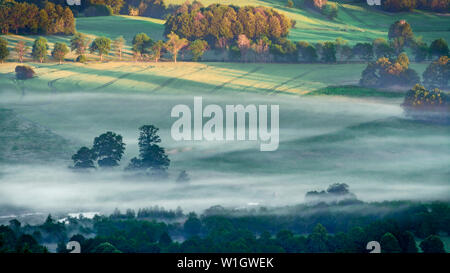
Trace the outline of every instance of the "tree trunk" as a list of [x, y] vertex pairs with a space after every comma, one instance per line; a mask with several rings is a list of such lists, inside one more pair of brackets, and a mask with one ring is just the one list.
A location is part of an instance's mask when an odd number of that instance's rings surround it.
[[101, 53], [100, 55], [100, 61], [102, 61], [102, 57], [103, 57]]

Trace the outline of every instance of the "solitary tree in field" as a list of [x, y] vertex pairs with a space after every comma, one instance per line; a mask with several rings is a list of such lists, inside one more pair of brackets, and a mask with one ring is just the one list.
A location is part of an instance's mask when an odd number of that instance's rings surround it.
[[152, 40], [147, 34], [143, 33], [139, 33], [134, 36], [132, 43], [133, 44], [132, 49], [136, 57], [142, 59], [144, 55], [148, 54], [151, 46], [152, 46], [153, 42]]
[[120, 62], [122, 59], [122, 55], [123, 49], [125, 42], [125, 38], [124, 40], [123, 36], [119, 36], [114, 40], [113, 45], [114, 50], [119, 57]]
[[156, 63], [157, 62], [158, 62], [161, 57], [162, 53], [162, 52], [164, 49], [164, 42], [161, 40], [159, 40], [153, 44], [151, 48], [152, 56]]
[[109, 38], [103, 37], [97, 37], [92, 43], [90, 47], [90, 51], [93, 52], [98, 52], [100, 59], [101, 62], [103, 59], [103, 55], [107, 55], [111, 49], [111, 41]]
[[7, 46], [8, 44], [7, 40], [3, 38], [0, 38], [0, 63], [3, 63], [4, 59], [5, 61], [8, 55], [9, 55], [9, 51]]
[[75, 51], [77, 56], [81, 56], [85, 54], [87, 49], [89, 45], [89, 38], [85, 35], [81, 33], [77, 32], [70, 41], [70, 47], [72, 51]]
[[196, 40], [190, 44], [189, 49], [192, 52], [193, 56], [193, 61], [198, 61], [203, 55], [208, 48], [208, 44], [206, 41], [199, 39]]
[[188, 45], [188, 41], [184, 38], [181, 38], [176, 34], [172, 32], [171, 33], [167, 35], [168, 40], [165, 45], [166, 48], [172, 55], [173, 60], [176, 64], [177, 60], [177, 57], [178, 53], [180, 50]]
[[25, 43], [24, 41], [19, 41], [16, 45], [14, 49], [17, 55], [18, 59], [18, 61], [22, 63], [23, 61], [23, 59], [28, 49], [28, 47]]
[[33, 59], [37, 60], [41, 63], [46, 59], [47, 55], [48, 46], [47, 41], [45, 38], [41, 37], [38, 37], [34, 42], [32, 49], [32, 55]]
[[58, 43], [55, 43], [52, 53], [53, 58], [59, 61], [59, 64], [62, 64], [62, 60], [63, 61], [65, 56], [69, 51], [69, 50], [66, 44], [57, 42]]
[[94, 144], [92, 150], [95, 154], [95, 158], [98, 159], [98, 165], [101, 167], [111, 167], [118, 166], [118, 163], [121, 159], [124, 153], [125, 149], [125, 144], [123, 143], [122, 136], [116, 134], [112, 132], [107, 132], [94, 139]]

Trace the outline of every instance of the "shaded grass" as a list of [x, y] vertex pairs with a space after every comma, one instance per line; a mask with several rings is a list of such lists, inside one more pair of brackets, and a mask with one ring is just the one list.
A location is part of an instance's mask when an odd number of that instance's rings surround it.
[[399, 98], [404, 97], [404, 94], [399, 92], [386, 91], [373, 88], [369, 88], [358, 86], [348, 85], [350, 86], [330, 86], [313, 91], [306, 95], [324, 95], [337, 96], [360, 97], [376, 97], [395, 98]]

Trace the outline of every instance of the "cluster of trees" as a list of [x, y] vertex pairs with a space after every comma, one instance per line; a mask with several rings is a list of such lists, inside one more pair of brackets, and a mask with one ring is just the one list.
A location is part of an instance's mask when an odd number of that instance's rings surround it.
[[51, 2], [45, 2], [45, 6], [38, 6], [32, 3], [1, 0], [0, 3], [0, 28], [2, 34], [7, 34], [11, 31], [17, 34], [59, 34], [70, 35], [75, 33], [75, 18], [70, 8], [55, 4]]
[[344, 183], [336, 183], [329, 186], [326, 191], [322, 190], [323, 191], [311, 191], [306, 193], [305, 197], [305, 201], [310, 204], [316, 204], [321, 202], [334, 204], [338, 203], [342, 204], [343, 203], [356, 203], [362, 201], [358, 201], [355, 194], [349, 191], [349, 186]]
[[407, 11], [411, 11], [415, 9], [427, 10], [437, 12], [446, 13], [450, 12], [450, 1], [446, 0], [385, 0], [381, 1], [381, 5], [382, 9], [387, 11], [394, 12]]
[[417, 83], [412, 89], [407, 92], [403, 105], [404, 107], [409, 108], [425, 110], [438, 109], [440, 108], [448, 111], [448, 107], [450, 104], [450, 98], [447, 94], [436, 88], [436, 89], [432, 90], [428, 90], [423, 86]]
[[165, 34], [173, 32], [183, 38], [193, 41], [199, 39], [205, 40], [213, 48], [227, 48], [232, 44], [236, 44], [240, 35], [245, 35], [246, 38], [254, 41], [264, 37], [272, 41], [287, 36], [289, 29], [294, 25], [292, 20], [272, 9], [263, 7], [254, 7], [250, 6], [242, 7], [228, 6], [215, 4], [204, 8], [190, 8], [184, 12], [169, 16], [165, 24]]
[[[49, 215], [43, 224], [34, 226], [29, 225], [23, 226], [16, 220], [10, 221], [10, 226], [0, 226], [0, 252], [47, 252], [39, 243], [59, 242], [57, 252], [67, 252], [66, 245], [67, 241], [76, 241], [80, 243], [82, 253], [113, 253], [125, 252], [129, 253], [142, 252], [150, 253], [169, 252], [173, 253], [212, 252], [272, 253], [277, 252], [300, 253], [337, 252], [367, 253], [366, 246], [369, 241], [379, 241], [383, 253], [415, 253], [421, 251], [427, 253], [445, 253], [445, 248], [440, 236], [450, 232], [450, 204], [441, 202], [429, 203], [391, 202], [387, 203], [359, 204], [365, 213], [359, 213], [345, 206], [319, 204], [312, 206], [299, 205], [295, 211], [277, 213], [269, 208], [261, 208], [258, 213], [247, 212], [236, 216], [237, 210], [221, 208], [220, 214], [206, 213], [199, 216], [193, 212], [185, 216], [179, 208], [169, 215], [172, 220], [169, 224], [152, 220], [168, 213], [163, 210], [153, 209], [142, 213], [143, 219], [130, 210], [123, 214], [118, 211], [109, 216], [96, 216], [92, 219], [82, 218], [70, 218], [65, 224], [56, 221]], [[172, 237], [185, 238], [180, 242], [175, 242]], [[381, 208], [390, 208], [380, 210], [384, 213], [373, 214]], [[75, 234], [69, 238], [68, 234]]]
[[427, 90], [423, 85], [417, 84], [410, 90], [406, 93], [404, 101], [402, 105], [407, 115], [411, 116], [416, 119], [442, 123], [450, 123], [450, 96], [437, 88], [431, 90]]
[[[110, 168], [118, 166], [121, 159], [125, 151], [125, 145], [121, 136], [113, 132], [107, 132], [95, 138], [91, 148], [85, 147], [81, 147], [72, 157], [74, 164], [72, 168], [77, 169], [92, 169], [97, 167], [104, 168]], [[139, 141], [139, 157], [132, 158], [126, 170], [152, 175], [166, 176], [170, 161], [164, 149], [157, 144], [161, 142], [161, 140], [157, 133], [159, 129], [151, 125], [145, 125], [139, 128], [140, 132]]]
[[379, 58], [376, 62], [371, 62], [362, 73], [362, 77], [360, 81], [360, 84], [367, 87], [384, 87], [397, 85], [400, 86], [411, 86], [419, 82], [420, 82], [420, 78], [415, 70], [409, 68], [409, 59], [406, 53], [402, 53], [395, 59], [391, 59], [384, 57]]
[[416, 72], [409, 68], [409, 58], [404, 51], [407, 46], [414, 51], [416, 61], [422, 61], [426, 59], [432, 59], [437, 58], [439, 59], [431, 63], [423, 74], [424, 84], [429, 87], [433, 87], [447, 88], [449, 73], [449, 67], [448, 56], [450, 52], [447, 42], [441, 38], [433, 41], [430, 46], [418, 39], [416, 39], [410, 26], [406, 21], [400, 20], [391, 25], [389, 31], [388, 35], [390, 43], [382, 39], [375, 39], [371, 47], [370, 45], [361, 46], [358, 51], [366, 60], [371, 61], [374, 52], [378, 60], [369, 63], [366, 69], [362, 72], [361, 85], [371, 87], [384, 87], [394, 85], [406, 86], [411, 87], [420, 82], [420, 78]]

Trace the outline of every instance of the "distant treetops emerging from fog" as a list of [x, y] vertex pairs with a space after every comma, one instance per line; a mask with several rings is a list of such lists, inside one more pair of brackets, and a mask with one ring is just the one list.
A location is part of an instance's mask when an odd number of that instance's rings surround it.
[[[164, 148], [159, 146], [161, 139], [157, 133], [159, 129], [152, 125], [144, 125], [139, 128], [140, 132], [139, 140], [138, 144], [139, 148], [139, 156], [132, 158], [125, 170], [131, 173], [142, 175], [164, 178], [168, 176], [167, 170], [170, 164], [170, 160], [167, 155]], [[95, 138], [91, 148], [85, 147], [81, 147], [72, 157], [74, 164], [71, 168], [79, 170], [95, 169], [98, 167], [104, 169], [108, 169], [118, 167], [123, 155], [125, 151], [125, 145], [121, 135], [109, 131]], [[181, 171], [177, 181], [181, 182], [190, 180], [185, 170]]]

